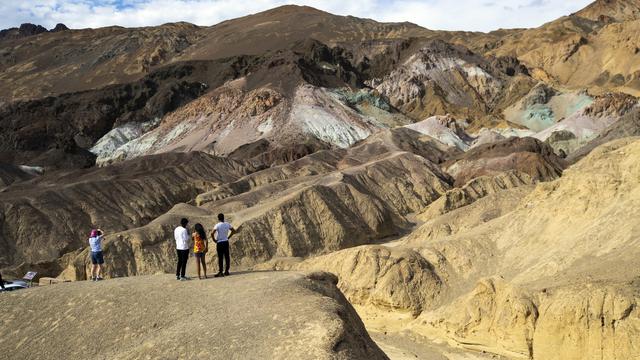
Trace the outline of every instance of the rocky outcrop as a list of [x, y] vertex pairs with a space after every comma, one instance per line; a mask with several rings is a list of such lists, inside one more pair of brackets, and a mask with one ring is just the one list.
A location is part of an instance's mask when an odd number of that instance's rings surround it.
[[[623, 359], [636, 357], [640, 351], [634, 341], [640, 325], [638, 318], [638, 288], [637, 281], [630, 283], [587, 283], [586, 286], [549, 290], [540, 295], [540, 314], [532, 340], [533, 349], [535, 349], [534, 358], [558, 358], [574, 360], [586, 358]], [[575, 336], [558, 337], [557, 334], [575, 334]]]
[[640, 6], [635, 2], [631, 0], [596, 0], [585, 8], [577, 12], [575, 15], [596, 21], [600, 21], [604, 17], [611, 19], [611, 21], [615, 21], [619, 22], [636, 20], [640, 18]]
[[509, 122], [524, 126], [529, 129], [543, 134], [554, 130], [551, 128], [571, 117], [581, 116], [584, 109], [592, 105], [594, 98], [583, 91], [560, 91], [544, 83], [539, 83], [527, 94], [518, 101], [504, 110], [504, 116]]
[[50, 32], [52, 33], [57, 32], [69, 30], [67, 26], [61, 23], [56, 24], [56, 26], [50, 30], [46, 30], [43, 26], [29, 23], [23, 23], [17, 29], [16, 27], [2, 30], [0, 30], [0, 40], [21, 39], [19, 38], [29, 37], [40, 34]]
[[472, 203], [483, 197], [516, 187], [530, 185], [535, 183], [531, 176], [513, 170], [493, 176], [481, 176], [473, 179], [459, 188], [455, 188], [448, 191], [440, 198], [428, 206], [426, 210], [421, 212], [419, 217], [423, 219], [430, 219]]
[[472, 291], [444, 308], [431, 312], [426, 312], [416, 319], [413, 325], [419, 334], [429, 332], [421, 327], [437, 329], [442, 338], [464, 344], [466, 348], [482, 351], [488, 351], [516, 359], [533, 359], [537, 353], [533, 339], [536, 329], [536, 323], [541, 315], [535, 301], [527, 292], [512, 286], [499, 277], [482, 279]]
[[513, 170], [529, 175], [533, 180], [544, 181], [552, 180], [560, 176], [565, 166], [564, 161], [558, 157], [550, 146], [535, 139], [527, 137], [523, 138], [512, 138], [497, 142], [477, 146], [442, 165], [445, 171], [456, 179], [455, 186], [461, 186], [477, 176], [490, 175]]
[[502, 67], [496, 67], [487, 59], [460, 46], [455, 46], [442, 41], [433, 41], [425, 45], [382, 79], [372, 79], [369, 84], [390, 99], [392, 105], [400, 109], [409, 116], [415, 119], [422, 119], [429, 116], [449, 113], [455, 116], [479, 119], [500, 108], [506, 99], [522, 97], [534, 83], [525, 75], [517, 75], [513, 72], [504, 73]]
[[511, 284], [500, 278], [490, 278], [481, 280], [472, 291], [443, 309], [424, 313], [411, 325], [416, 332], [431, 336], [438, 336], [462, 344], [467, 348], [501, 354], [510, 358], [537, 359], [624, 359], [636, 357], [639, 351], [632, 340], [638, 331], [639, 320], [637, 316], [638, 288], [627, 283], [587, 283], [582, 285], [533, 291]]
[[19, 28], [12, 28], [0, 30], [0, 40], [9, 39], [14, 39], [32, 36], [35, 35], [47, 32], [47, 29], [42, 26], [29, 23], [22, 23]]
[[604, 130], [595, 138], [570, 155], [566, 160], [570, 163], [574, 163], [581, 159], [590, 153], [592, 150], [601, 145], [614, 140], [632, 136], [640, 136], [640, 108], [635, 108], [630, 111]]
[[459, 122], [448, 114], [447, 116], [434, 116], [407, 126], [406, 127], [437, 139], [442, 142], [450, 146], [453, 146], [463, 151], [467, 151], [474, 140], [464, 129], [464, 123]]
[[581, 140], [578, 139], [574, 133], [568, 130], [556, 130], [558, 131], [551, 132], [549, 136], [546, 138], [545, 143], [552, 147], [558, 156], [562, 158], [566, 158], [568, 154], [573, 152], [580, 147]]
[[6, 164], [0, 164], [0, 190], [4, 190], [4, 188], [15, 182], [18, 182], [28, 180], [43, 173], [43, 170], [40, 168], [33, 168], [22, 166], [17, 166]]
[[50, 30], [50, 32], [57, 32], [66, 31], [70, 29], [66, 26], [66, 25], [62, 23], [57, 23], [55, 27]]
[[611, 93], [600, 96], [596, 96], [591, 104], [534, 135], [535, 137], [548, 143], [552, 146], [557, 153], [571, 154], [584, 145], [599, 135], [605, 129], [610, 126], [632, 110], [638, 104], [638, 100], [630, 95], [615, 93]]
[[434, 308], [439, 302], [442, 289], [445, 285], [436, 273], [434, 267], [417, 252], [411, 250], [381, 246], [362, 246], [333, 253], [328, 255], [312, 258], [290, 267], [299, 270], [319, 270], [326, 271], [336, 274], [339, 280], [338, 286], [352, 304], [369, 305], [383, 309], [409, 311], [413, 314], [418, 315], [424, 310]]
[[[26, 337], [34, 340], [33, 346], [21, 346], [13, 350], [12, 357], [26, 358], [48, 357], [70, 359], [106, 356], [113, 359], [130, 359], [150, 356], [155, 358], [180, 357], [186, 359], [212, 358], [327, 359], [389, 359], [371, 339], [358, 315], [336, 286], [337, 279], [333, 275], [325, 273], [298, 274], [270, 272], [235, 275], [220, 282], [212, 279], [205, 281], [177, 282], [170, 276], [152, 276], [109, 280], [98, 284], [87, 282], [68, 283], [28, 290], [0, 297], [0, 305], [6, 310], [5, 317], [15, 322], [10, 332], [5, 326], [0, 332], [0, 343], [3, 347], [19, 343]], [[92, 346], [86, 347], [87, 338], [98, 339]], [[31, 308], [31, 312], [20, 311], [22, 305]], [[199, 336], [184, 336], [194, 330]], [[48, 328], [48, 334], [42, 333], [42, 325]]]

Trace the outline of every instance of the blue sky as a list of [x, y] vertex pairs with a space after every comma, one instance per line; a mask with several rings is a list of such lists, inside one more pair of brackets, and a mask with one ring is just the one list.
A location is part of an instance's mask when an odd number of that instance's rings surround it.
[[60, 21], [72, 28], [98, 27], [111, 25], [132, 26], [148, 26], [177, 21], [186, 21], [200, 25], [212, 25], [221, 21], [261, 11], [281, 5], [288, 4], [309, 5], [336, 14], [370, 18], [380, 21], [409, 21], [431, 29], [450, 30], [489, 31], [500, 28], [535, 27], [564, 15], [577, 11], [589, 4], [591, 0], [390, 0], [361, 0], [357, 1], [333, 0], [284, 1], [280, 0], [20, 0], [0, 0], [0, 28], [14, 27], [24, 22], [32, 22], [50, 28]]

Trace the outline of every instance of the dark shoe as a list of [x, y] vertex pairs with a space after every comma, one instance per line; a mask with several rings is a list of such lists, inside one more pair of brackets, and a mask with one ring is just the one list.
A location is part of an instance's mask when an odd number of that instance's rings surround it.
[[225, 276], [229, 276], [230, 275], [229, 271], [225, 271], [224, 274]]
[[180, 280], [180, 276], [176, 276], [176, 280]]
[[213, 276], [215, 277], [222, 277], [225, 275], [222, 273], [217, 273], [217, 274]]
[[94, 280], [99, 281], [105, 280], [101, 277], [95, 277], [97, 278]]

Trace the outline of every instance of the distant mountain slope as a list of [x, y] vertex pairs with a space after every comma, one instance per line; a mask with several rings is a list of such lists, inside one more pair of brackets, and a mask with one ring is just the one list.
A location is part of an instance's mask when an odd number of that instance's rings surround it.
[[636, 0], [597, 0], [575, 14], [575, 15], [595, 21], [602, 20], [606, 20], [619, 22], [624, 21], [631, 21], [640, 19], [640, 2]]
[[[41, 166], [49, 169], [88, 167], [148, 154], [196, 150], [226, 156], [243, 154], [268, 165], [292, 160], [321, 149], [349, 146], [380, 130], [436, 116], [452, 115], [474, 133], [501, 126], [503, 134], [522, 135], [543, 131], [586, 107], [594, 98], [612, 90], [636, 94], [640, 89], [637, 26], [633, 1], [599, 1], [578, 14], [567, 16], [534, 29], [501, 30], [485, 34], [479, 33], [431, 31], [409, 23], [380, 23], [372, 20], [334, 15], [308, 7], [285, 6], [206, 27], [183, 23], [128, 29], [119, 27], [45, 32], [26, 26], [23, 35], [0, 38], [0, 161], [17, 165]], [[607, 18], [590, 19], [596, 14], [609, 14]], [[606, 125], [590, 126], [600, 131]]]
[[152, 27], [134, 28], [111, 27], [66, 31], [55, 33], [43, 33], [36, 36], [1, 40], [0, 61], [0, 100], [40, 97], [103, 87], [107, 85], [134, 81], [158, 67], [172, 62], [194, 60], [210, 60], [242, 55], [255, 55], [286, 48], [297, 42], [309, 39], [315, 39], [333, 46], [339, 42], [359, 42], [373, 39], [404, 38], [427, 35], [433, 32], [409, 23], [388, 24], [362, 19], [334, 15], [311, 8], [290, 5], [228, 21], [209, 27], [201, 27], [187, 23], [175, 23]]
[[615, 90], [625, 92], [636, 96], [640, 95], [640, 56], [640, 38], [636, 35], [640, 30], [640, 4], [634, 0], [598, 0], [577, 13], [552, 21], [537, 28], [511, 33], [496, 39], [487, 45], [487, 54], [502, 56], [515, 56], [533, 70], [534, 76], [549, 83], [576, 88], [589, 88], [599, 92]]

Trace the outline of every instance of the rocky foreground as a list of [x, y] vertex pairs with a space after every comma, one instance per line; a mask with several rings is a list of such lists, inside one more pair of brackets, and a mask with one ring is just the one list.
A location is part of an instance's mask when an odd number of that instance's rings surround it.
[[357, 314], [337, 288], [335, 276], [325, 273], [302, 274], [285, 272], [260, 272], [234, 275], [226, 278], [178, 282], [173, 277], [163, 275], [116, 279], [99, 282], [76, 282], [0, 295], [0, 306], [3, 312], [0, 330], [0, 359], [160, 359], [388, 359], [370, 338]]

